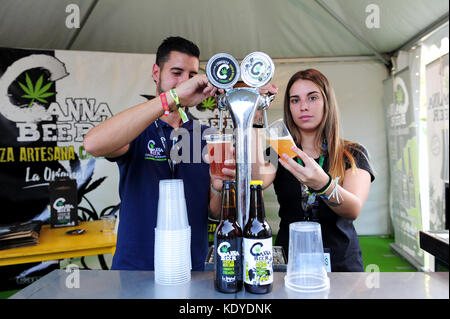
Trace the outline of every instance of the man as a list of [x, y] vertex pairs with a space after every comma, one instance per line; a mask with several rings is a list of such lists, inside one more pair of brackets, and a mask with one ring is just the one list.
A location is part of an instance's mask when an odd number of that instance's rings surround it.
[[[120, 171], [119, 193], [121, 200], [117, 246], [113, 260], [112, 269], [130, 270], [154, 270], [154, 230], [156, 226], [159, 191], [159, 181], [163, 179], [177, 178], [183, 180], [189, 223], [191, 227], [191, 244], [192, 270], [203, 270], [208, 247], [207, 228], [208, 204], [212, 212], [218, 214], [220, 209], [220, 192], [222, 181], [210, 179], [209, 165], [202, 160], [193, 160], [200, 154], [193, 154], [191, 146], [188, 162], [174, 162], [171, 158], [173, 143], [173, 130], [182, 130], [190, 133], [181, 135], [182, 145], [192, 145], [200, 142], [202, 151], [206, 143], [201, 138], [203, 131], [207, 128], [191, 121], [183, 123], [174, 98], [169, 91], [174, 88], [180, 100], [180, 104], [186, 107], [195, 106], [209, 96], [214, 96], [217, 91], [208, 81], [205, 75], [198, 75], [199, 65], [199, 48], [188, 40], [178, 37], [170, 37], [163, 41], [157, 52], [156, 62], [153, 67], [152, 75], [156, 85], [156, 97], [144, 103], [132, 107], [103, 122], [89, 131], [84, 140], [85, 149], [94, 156], [102, 156], [117, 163]], [[234, 178], [234, 172], [224, 169], [224, 173], [230, 174], [230, 179]], [[193, 138], [200, 135], [199, 141]], [[177, 145], [181, 142], [178, 135]], [[195, 129], [201, 131], [195, 135]], [[169, 108], [171, 113], [165, 112]]]

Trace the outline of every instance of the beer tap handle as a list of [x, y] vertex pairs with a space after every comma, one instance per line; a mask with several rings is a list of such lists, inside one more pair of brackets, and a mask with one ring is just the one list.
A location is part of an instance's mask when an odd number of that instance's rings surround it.
[[225, 95], [223, 94], [218, 97], [217, 98], [217, 108], [218, 108], [220, 113], [219, 118], [219, 133], [222, 133], [223, 129], [223, 110], [224, 112], [227, 108], [227, 105]]
[[267, 113], [266, 109], [264, 109], [262, 110], [263, 114], [264, 123], [264, 127], [266, 130], [269, 126], [268, 124]]
[[223, 111], [224, 113], [223, 109], [220, 109], [219, 125], [219, 133], [222, 134], [223, 132]]
[[264, 94], [266, 95], [262, 95], [262, 99], [258, 106], [259, 111], [260, 110], [264, 110], [268, 108], [274, 99], [276, 95], [272, 94]]

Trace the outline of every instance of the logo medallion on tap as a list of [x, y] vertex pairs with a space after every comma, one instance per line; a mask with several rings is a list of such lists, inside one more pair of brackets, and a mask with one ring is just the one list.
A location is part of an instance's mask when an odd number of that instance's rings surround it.
[[240, 75], [240, 71], [238, 62], [230, 55], [225, 53], [219, 53], [210, 58], [207, 64], [206, 69], [207, 76], [209, 80], [215, 87], [223, 89], [227, 89], [231, 88], [236, 84], [239, 79]]
[[270, 82], [274, 74], [275, 67], [273, 62], [271, 58], [266, 54], [262, 52], [253, 52], [245, 57], [241, 64], [242, 80], [249, 86], [258, 88]]

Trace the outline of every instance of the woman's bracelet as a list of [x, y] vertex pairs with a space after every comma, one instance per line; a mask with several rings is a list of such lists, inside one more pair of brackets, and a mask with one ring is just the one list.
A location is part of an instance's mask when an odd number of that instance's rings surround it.
[[329, 179], [326, 185], [320, 189], [316, 191], [317, 190], [312, 189], [312, 188], [310, 189], [312, 193], [314, 193], [319, 196], [325, 194], [329, 189], [332, 183], [332, 177], [327, 172], [326, 174], [328, 175]]
[[[344, 200], [342, 196], [339, 192], [338, 186], [339, 186], [338, 182], [340, 178], [341, 177], [337, 177], [334, 181], [334, 187], [332, 191], [328, 197], [324, 195], [320, 195], [320, 198], [324, 199], [329, 206], [334, 207], [340, 206]], [[336, 202], [333, 202], [329, 200], [333, 198], [334, 198]]]

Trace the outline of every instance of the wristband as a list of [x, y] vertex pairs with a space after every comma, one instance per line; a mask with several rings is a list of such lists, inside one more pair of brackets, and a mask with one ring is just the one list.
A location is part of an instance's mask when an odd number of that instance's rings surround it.
[[163, 116], [168, 116], [170, 114], [169, 107], [167, 100], [166, 93], [164, 92], [160, 94], [160, 97], [162, 105], [164, 112]]
[[326, 174], [328, 175], [329, 179], [326, 185], [320, 189], [316, 191], [317, 190], [311, 189], [311, 192], [315, 193], [317, 195], [321, 195], [326, 193], [330, 187], [332, 182], [332, 180], [331, 176], [327, 173]]
[[176, 89], [170, 89], [169, 91], [176, 104], [177, 108], [183, 122], [184, 123], [185, 123], [189, 120], [188, 119], [186, 114], [181, 107], [180, 101], [178, 96], [175, 90]]
[[216, 190], [212, 184], [210, 186], [211, 191], [216, 195], [217, 195], [221, 196], [222, 192], [223, 191], [220, 191]]

